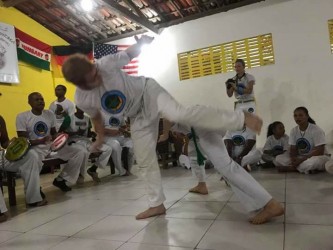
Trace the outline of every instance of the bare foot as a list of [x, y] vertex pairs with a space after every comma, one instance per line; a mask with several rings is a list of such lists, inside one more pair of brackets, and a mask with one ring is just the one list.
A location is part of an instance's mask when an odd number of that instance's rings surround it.
[[166, 210], [163, 204], [160, 205], [156, 207], [151, 207], [146, 210], [143, 212], [137, 215], [136, 218], [137, 220], [144, 219], [151, 217], [157, 216], [160, 215], [165, 214]]
[[205, 182], [199, 182], [198, 185], [190, 189], [189, 192], [196, 193], [204, 195], [207, 195], [208, 194], [208, 190]]
[[284, 213], [284, 209], [280, 203], [274, 199], [271, 199], [265, 206], [262, 211], [257, 214], [257, 215], [249, 219], [249, 222], [253, 224], [262, 224], [268, 222], [271, 218], [283, 215]]

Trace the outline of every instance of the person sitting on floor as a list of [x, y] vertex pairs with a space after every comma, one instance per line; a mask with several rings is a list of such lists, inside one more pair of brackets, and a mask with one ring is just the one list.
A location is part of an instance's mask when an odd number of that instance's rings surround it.
[[314, 120], [309, 115], [308, 110], [304, 107], [299, 107], [294, 110], [294, 118], [297, 126], [292, 129], [290, 133], [289, 139], [290, 151], [276, 157], [276, 165], [279, 171], [283, 172], [286, 171], [298, 171], [302, 173], [308, 174], [313, 172], [325, 170], [325, 163], [331, 160], [327, 153], [326, 146], [325, 133], [320, 127], [316, 125]]
[[224, 142], [226, 146], [229, 156], [247, 171], [251, 171], [251, 167], [259, 162], [261, 158], [262, 153], [255, 147], [256, 141], [256, 134], [244, 126], [243, 130], [237, 131], [227, 131], [227, 132], [224, 138]]
[[275, 121], [268, 126], [267, 137], [266, 143], [265, 144], [263, 150], [262, 160], [265, 162], [264, 167], [275, 167], [275, 160], [276, 156], [282, 154], [288, 150], [289, 146], [288, 142], [289, 138], [289, 136], [285, 134], [285, 129], [283, 123], [279, 121]]

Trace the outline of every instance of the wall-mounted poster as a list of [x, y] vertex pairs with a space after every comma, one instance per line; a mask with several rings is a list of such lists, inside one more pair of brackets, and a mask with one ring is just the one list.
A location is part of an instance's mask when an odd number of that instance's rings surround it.
[[14, 26], [3, 23], [0, 22], [0, 83], [19, 83], [19, 79], [18, 62], [16, 44], [15, 33]]

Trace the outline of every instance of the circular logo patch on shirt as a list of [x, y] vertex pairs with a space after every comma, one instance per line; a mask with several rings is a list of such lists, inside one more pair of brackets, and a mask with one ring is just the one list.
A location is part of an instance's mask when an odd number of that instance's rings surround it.
[[120, 91], [116, 90], [112, 90], [107, 92], [102, 96], [101, 103], [102, 108], [109, 113], [113, 114], [117, 114], [121, 112], [122, 111], [124, 107], [126, 102], [126, 98], [124, 94]]
[[254, 108], [250, 107], [248, 110], [249, 113], [254, 113]]
[[235, 146], [241, 146], [245, 144], [245, 138], [243, 136], [239, 135], [236, 135], [232, 137], [232, 140]]
[[306, 154], [310, 152], [311, 148], [311, 146], [308, 140], [304, 138], [299, 138], [296, 142], [296, 146], [298, 150], [299, 154]]
[[46, 136], [47, 132], [48, 132], [48, 128], [47, 124], [42, 121], [37, 122], [34, 126], [34, 132], [38, 137], [42, 137]]
[[120, 125], [120, 120], [118, 118], [114, 117], [110, 117], [109, 121], [109, 125], [113, 127], [119, 127]]

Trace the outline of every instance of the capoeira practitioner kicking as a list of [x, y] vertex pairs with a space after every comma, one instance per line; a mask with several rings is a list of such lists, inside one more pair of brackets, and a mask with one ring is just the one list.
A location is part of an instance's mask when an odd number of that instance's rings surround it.
[[[132, 136], [136, 158], [143, 177], [146, 183], [150, 208], [136, 216], [137, 220], [164, 214], [166, 210], [163, 204], [165, 200], [161, 182], [161, 177], [156, 155], [156, 144], [158, 136], [159, 119], [160, 115], [174, 122], [187, 125], [193, 125], [212, 131], [239, 130], [245, 125], [254, 131], [259, 132], [262, 126], [262, 120], [257, 116], [241, 111], [232, 112], [210, 107], [201, 106], [183, 107], [164, 89], [154, 80], [150, 78], [129, 76], [120, 69], [129, 63], [131, 59], [139, 55], [141, 45], [151, 43], [153, 38], [143, 35], [137, 42], [126, 50], [119, 53], [103, 57], [94, 64], [86, 56], [77, 54], [69, 57], [64, 64], [62, 70], [67, 81], [71, 82], [77, 86], [75, 97], [77, 105], [92, 117], [93, 123], [98, 136], [94, 146], [98, 148], [104, 142], [104, 125], [100, 110], [115, 114], [120, 113], [130, 118]], [[275, 216], [281, 215], [284, 211], [281, 205], [275, 200], [251, 177], [247, 175], [245, 171], [230, 159], [228, 155], [221, 154], [221, 148], [225, 148], [222, 144], [218, 149], [218, 159], [227, 164], [223, 166], [223, 174], [239, 191], [248, 205], [262, 210], [252, 219], [252, 223], [258, 224], [263, 223]], [[213, 141], [213, 146], [217, 138], [209, 138], [208, 147]], [[221, 156], [225, 157], [223, 161]]]

